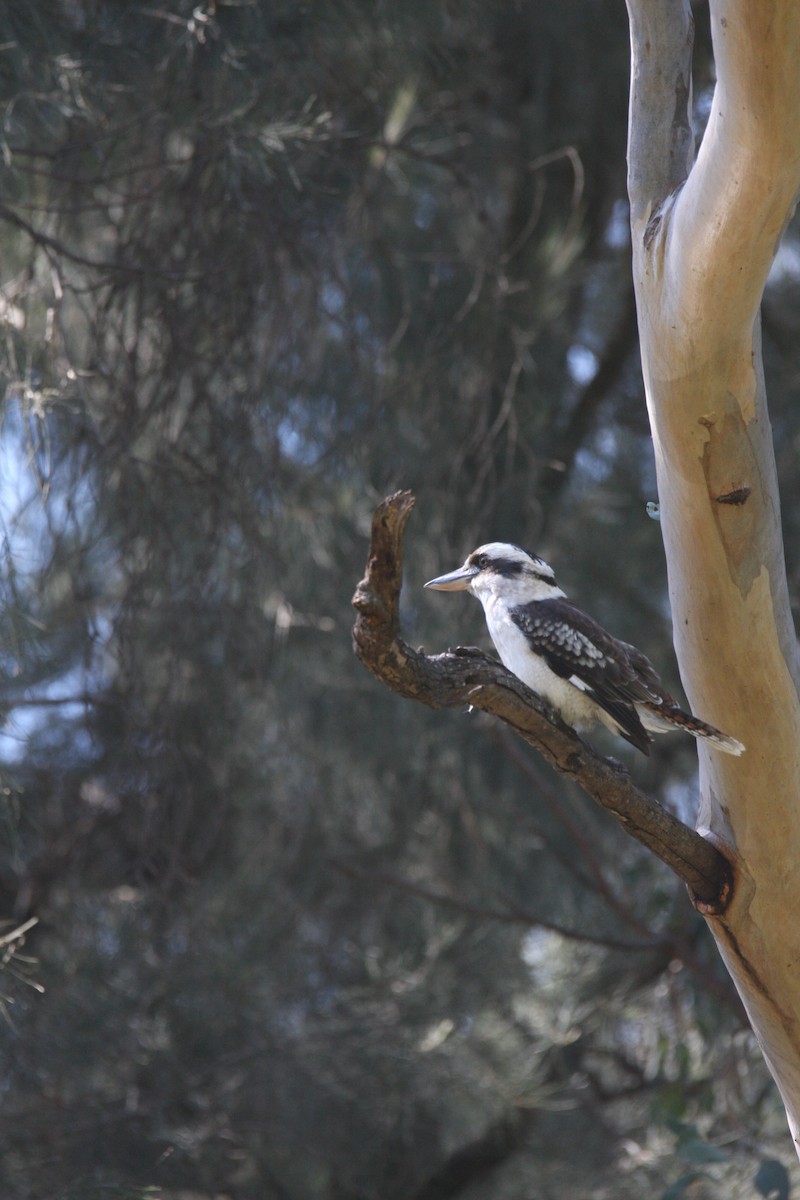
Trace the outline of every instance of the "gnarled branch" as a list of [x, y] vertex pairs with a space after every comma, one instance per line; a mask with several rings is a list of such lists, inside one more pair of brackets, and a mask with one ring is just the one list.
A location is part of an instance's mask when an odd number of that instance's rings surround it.
[[355, 652], [366, 667], [392, 690], [437, 709], [467, 704], [499, 718], [542, 754], [560, 772], [575, 780], [589, 795], [611, 813], [629, 833], [665, 862], [686, 884], [704, 914], [721, 913], [729, 902], [732, 882], [731, 866], [717, 848], [635, 787], [626, 771], [618, 764], [595, 753], [549, 706], [498, 662], [479, 650], [462, 648], [431, 656], [411, 648], [399, 637], [399, 598], [402, 579], [402, 544], [405, 527], [414, 504], [414, 495], [406, 491], [391, 495], [378, 506], [373, 517], [371, 543], [365, 578], [358, 585], [352, 602], [358, 613], [353, 632]]

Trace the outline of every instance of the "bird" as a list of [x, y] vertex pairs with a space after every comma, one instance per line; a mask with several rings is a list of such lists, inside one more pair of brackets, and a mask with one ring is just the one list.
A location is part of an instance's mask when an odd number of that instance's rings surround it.
[[746, 748], [741, 742], [681, 708], [660, 681], [654, 666], [639, 649], [612, 636], [591, 617], [570, 602], [556, 582], [554, 571], [544, 560], [513, 543], [491, 542], [474, 549], [460, 568], [426, 582], [425, 587], [440, 591], [468, 591], [482, 603], [491, 639], [505, 667], [548, 702], [568, 725], [580, 729], [600, 723], [648, 756], [652, 734], [681, 730], [727, 754], [740, 756]]

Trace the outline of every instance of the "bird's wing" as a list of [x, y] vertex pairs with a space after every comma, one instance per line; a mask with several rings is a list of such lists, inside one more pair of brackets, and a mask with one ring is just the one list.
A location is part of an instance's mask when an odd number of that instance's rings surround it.
[[661, 686], [654, 668], [647, 658], [633, 646], [615, 639], [590, 617], [563, 598], [531, 602], [513, 609], [511, 617], [525, 635], [535, 652], [541, 655], [553, 671], [585, 692], [617, 722], [623, 736], [646, 754], [650, 739], [639, 718], [634, 704], [661, 704], [672, 699]]

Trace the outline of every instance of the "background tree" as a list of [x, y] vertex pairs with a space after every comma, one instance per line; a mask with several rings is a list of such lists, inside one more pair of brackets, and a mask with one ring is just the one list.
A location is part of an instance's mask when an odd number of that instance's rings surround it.
[[[643, 515], [656, 483], [636, 349], [624, 172], [627, 30], [618, 3], [394, 5], [373, 2], [127, 5], [46, 1], [0, 15], [3, 134], [0, 279], [5, 404], [2, 437], [5, 852], [0, 889], [12, 927], [39, 918], [6, 968], [0, 1180], [8, 1197], [186, 1195], [319, 1197], [640, 1196], [676, 1184], [721, 1197], [769, 1184], [776, 1154], [790, 1166], [782, 1109], [713, 948], [680, 883], [481, 716], [431, 716], [382, 693], [350, 654], [351, 600], [376, 500], [402, 485], [419, 496], [402, 612], [407, 634], [431, 647], [482, 640], [480, 611], [433, 606], [417, 587], [489, 534], [530, 544], [557, 564], [568, 588], [616, 632], [638, 642], [675, 686], [659, 528]], [[792, 394], [798, 311], [791, 230], [765, 296], [764, 339], [782, 476], [790, 477], [798, 429]], [[637, 781], [689, 819], [695, 807], [693, 749], [673, 742], [636, 767]], [[696, 116], [708, 113], [712, 59], [700, 8]], [[796, 511], [782, 513], [787, 544], [794, 544]]]

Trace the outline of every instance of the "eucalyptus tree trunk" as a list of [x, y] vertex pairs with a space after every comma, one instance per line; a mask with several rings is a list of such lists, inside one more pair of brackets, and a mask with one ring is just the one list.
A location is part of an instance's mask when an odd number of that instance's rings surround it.
[[734, 895], [724, 914], [707, 918], [785, 1103], [796, 1149], [800, 1150], [800, 713], [797, 650], [786, 584], [775, 466], [761, 360], [759, 308], [766, 277], [800, 188], [800, 4], [795, 0], [710, 0], [717, 79], [712, 110], [695, 162], [691, 122], [691, 62], [693, 23], [688, 0], [628, 0], [633, 50], [628, 159], [634, 272], [645, 386], [654, 442], [677, 656], [692, 709], [747, 744], [740, 759], [700, 746], [700, 827], [734, 865]]

